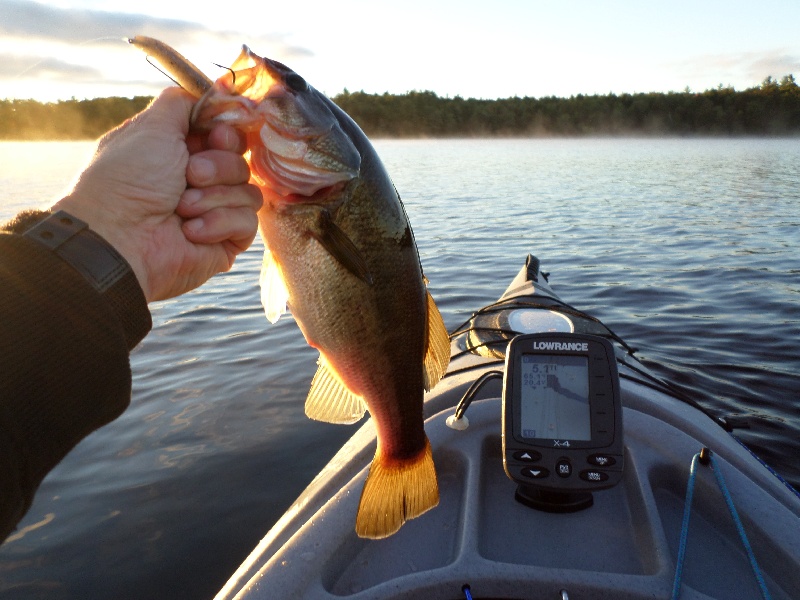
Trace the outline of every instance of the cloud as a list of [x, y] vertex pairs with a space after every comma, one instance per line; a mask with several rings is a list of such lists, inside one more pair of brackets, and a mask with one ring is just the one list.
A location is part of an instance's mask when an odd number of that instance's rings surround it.
[[107, 76], [102, 70], [83, 64], [78, 64], [49, 57], [45, 58], [27, 55], [23, 56], [0, 53], [0, 80], [19, 80], [27, 77], [59, 83], [64, 82], [74, 86], [84, 84], [102, 84], [108, 86], [119, 86], [122, 91], [130, 87], [147, 88], [154, 94], [164, 88], [164, 81], [126, 80], [115, 81], [109, 80]]
[[[216, 41], [236, 46], [244, 41], [241, 32], [213, 30], [198, 22], [184, 20], [159, 18], [148, 15], [65, 8], [42, 4], [28, 0], [0, 0], [0, 36], [29, 39], [37, 39], [74, 45], [89, 42], [96, 44], [112, 44], [118, 46], [120, 39], [139, 34], [163, 39], [174, 46], [195, 42], [200, 38], [212, 38]], [[308, 48], [289, 46], [281, 34], [269, 34], [250, 38], [252, 44], [261, 43], [278, 46], [282, 54], [288, 56], [310, 56], [314, 53]]]
[[775, 77], [780, 77], [792, 73], [800, 73], [800, 58], [786, 54], [781, 51], [776, 52], [754, 57], [749, 66], [748, 73], [751, 77], [760, 81], [768, 75]]
[[[244, 41], [258, 53], [287, 61], [314, 56], [312, 49], [288, 43], [288, 34], [273, 32], [248, 36], [240, 31], [217, 30], [197, 21], [156, 17], [149, 15], [52, 6], [28, 0], [0, 0], [0, 82], [3, 95], [9, 97], [90, 97], [115, 94], [153, 94], [170, 82], [145, 64], [142, 56], [123, 41], [132, 35], [143, 35], [160, 39], [183, 52], [204, 70], [216, 62], [224, 62], [234, 57]], [[152, 71], [150, 81], [144, 71]]]
[[[282, 55], [288, 59], [295, 58], [301, 58], [312, 57], [315, 55], [314, 52], [307, 48], [298, 46], [290, 46], [286, 45], [288, 46], [284, 46]], [[255, 48], [252, 49], [258, 54], [258, 50]]]
[[718, 83], [736, 83], [738, 87], [743, 86], [750, 86], [758, 84], [769, 75], [779, 78], [790, 73], [800, 73], [800, 56], [789, 54], [783, 49], [774, 49], [769, 51], [706, 55], [675, 63], [670, 65], [681, 74], [695, 80], [702, 80], [707, 81], [711, 84]]
[[35, 70], [37, 77], [46, 77], [52, 79], [75, 81], [96, 81], [102, 79], [103, 75], [98, 69], [85, 65], [72, 63], [53, 58], [44, 58], [33, 56], [24, 56], [5, 54], [0, 54], [0, 78], [23, 77], [29, 72]]
[[153, 35], [160, 34], [180, 37], [201, 32], [206, 29], [201, 25], [187, 21], [154, 18], [146, 15], [119, 13], [80, 9], [66, 9], [24, 0], [0, 0], [0, 34], [16, 37], [36, 38], [73, 44], [100, 38], [112, 38], [116, 41], [135, 32], [147, 30]]

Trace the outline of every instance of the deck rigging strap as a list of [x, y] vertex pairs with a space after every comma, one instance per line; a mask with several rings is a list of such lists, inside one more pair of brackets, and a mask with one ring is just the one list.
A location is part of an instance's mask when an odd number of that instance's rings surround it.
[[694, 456], [691, 463], [687, 487], [682, 526], [671, 600], [677, 600], [680, 596], [682, 570], [684, 562], [696, 475], [697, 463], [710, 464], [719, 488], [723, 496], [749, 560], [752, 571], [759, 586], [761, 595], [764, 600], [771, 599], [753, 551], [729, 491], [726, 485], [719, 465], [713, 453], [708, 448], [704, 448]]

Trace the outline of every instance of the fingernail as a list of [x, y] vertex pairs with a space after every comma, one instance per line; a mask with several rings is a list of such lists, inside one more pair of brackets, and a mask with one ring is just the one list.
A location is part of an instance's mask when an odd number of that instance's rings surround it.
[[202, 197], [203, 193], [200, 189], [194, 188], [189, 188], [185, 190], [181, 198], [181, 203], [187, 208], [192, 206], [196, 204]]
[[196, 233], [200, 231], [204, 226], [204, 221], [201, 217], [187, 221], [184, 226], [189, 233]]
[[192, 180], [196, 183], [201, 184], [209, 182], [215, 174], [216, 171], [214, 163], [208, 159], [198, 156], [192, 158], [189, 164], [189, 169]]
[[230, 128], [224, 130], [224, 138], [225, 148], [232, 150], [234, 150], [238, 147], [239, 139], [236, 131]]

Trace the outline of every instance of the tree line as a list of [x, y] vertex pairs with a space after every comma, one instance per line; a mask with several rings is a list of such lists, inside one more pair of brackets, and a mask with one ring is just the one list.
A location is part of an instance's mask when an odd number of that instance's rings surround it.
[[345, 91], [332, 99], [355, 119], [368, 135], [396, 137], [423, 136], [443, 137], [458, 136], [569, 136], [594, 135], [800, 135], [800, 89], [791, 74], [778, 81], [769, 77], [759, 86], [741, 92], [724, 86], [698, 93], [685, 92], [593, 95], [579, 95], [568, 98], [548, 97], [539, 98], [519, 97], [496, 100], [484, 100], [438, 97], [434, 92], [411, 92], [404, 95], [375, 95]]
[[44, 104], [34, 100], [0, 100], [0, 139], [13, 140], [60, 140], [95, 139], [110, 129], [120, 124], [146, 107], [153, 98], [142, 96], [131, 98], [116, 97], [79, 100], [74, 99]]
[[[489, 100], [442, 97], [430, 91], [414, 91], [400, 95], [344, 91], [331, 98], [360, 125], [367, 135], [377, 137], [434, 137], [631, 135], [800, 135], [800, 88], [791, 74], [778, 81], [769, 76], [758, 86], [742, 91], [722, 86], [699, 93], [684, 92], [592, 95], [579, 95], [568, 98], [550, 97], [537, 98], [523, 97]], [[143, 109], [150, 102], [150, 97], [121, 98], [116, 97], [41, 103], [31, 100], [0, 100], [0, 139], [84, 139], [96, 137]]]

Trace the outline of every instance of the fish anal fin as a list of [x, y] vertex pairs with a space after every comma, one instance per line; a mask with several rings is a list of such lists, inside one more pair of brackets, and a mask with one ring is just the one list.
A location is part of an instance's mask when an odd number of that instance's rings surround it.
[[281, 273], [280, 267], [272, 254], [269, 250], [265, 250], [260, 277], [261, 299], [267, 319], [274, 324], [286, 311], [289, 294]]
[[437, 505], [439, 501], [438, 485], [429, 441], [426, 439], [426, 446], [415, 458], [402, 460], [387, 459], [382, 456], [379, 449], [372, 464], [362, 492], [356, 522], [356, 532], [361, 538], [379, 539], [387, 537], [398, 531], [405, 521], [415, 518]]
[[322, 354], [318, 362], [319, 367], [312, 381], [311, 387], [305, 403], [305, 412], [308, 417], [315, 420], [338, 424], [351, 424], [360, 420], [366, 412], [366, 404], [362, 398], [349, 390], [326, 361]]
[[439, 381], [445, 373], [449, 364], [450, 356], [450, 343], [449, 336], [441, 315], [430, 293], [427, 291], [427, 328], [426, 345], [423, 363], [424, 387], [425, 391], [430, 391]]
[[373, 279], [366, 262], [362, 254], [349, 237], [334, 221], [328, 210], [321, 210], [316, 229], [309, 232], [326, 250], [332, 256], [351, 273], [369, 285], [373, 284]]

